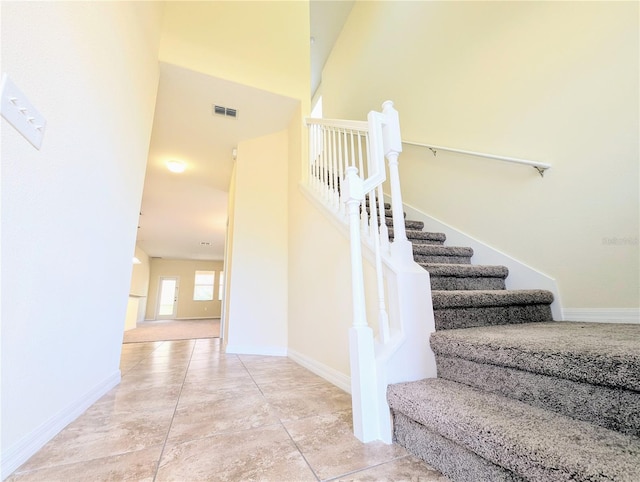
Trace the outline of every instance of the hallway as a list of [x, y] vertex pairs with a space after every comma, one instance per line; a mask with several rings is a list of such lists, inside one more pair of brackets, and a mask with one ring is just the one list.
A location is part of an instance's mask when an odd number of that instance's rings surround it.
[[220, 350], [220, 339], [189, 340], [124, 344], [121, 358], [122, 382], [58, 435], [11, 476], [7, 481], [92, 481], [113, 480], [180, 481], [221, 480], [232, 481], [400, 480], [443, 481], [448, 480], [396, 445], [388, 446], [379, 442], [363, 445], [352, 435], [350, 399], [349, 395], [287, 358], [223, 354]]

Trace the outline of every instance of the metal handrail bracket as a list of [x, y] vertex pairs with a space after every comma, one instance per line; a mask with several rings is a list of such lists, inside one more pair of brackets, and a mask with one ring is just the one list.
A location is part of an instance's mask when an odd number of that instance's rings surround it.
[[402, 140], [402, 144], [411, 145], [420, 147], [424, 147], [430, 150], [435, 157], [439, 150], [477, 157], [485, 158], [526, 165], [530, 166], [537, 170], [541, 177], [544, 177], [544, 172], [552, 166], [549, 164], [536, 161], [518, 158], [497, 155], [447, 147]]

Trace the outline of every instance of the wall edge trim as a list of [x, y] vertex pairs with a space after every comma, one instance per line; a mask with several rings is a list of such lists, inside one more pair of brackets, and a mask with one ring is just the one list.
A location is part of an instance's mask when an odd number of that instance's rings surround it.
[[247, 355], [277, 356], [287, 356], [287, 347], [273, 346], [249, 345], [226, 344], [225, 352], [230, 354]]
[[591, 322], [608, 323], [623, 323], [640, 324], [640, 308], [565, 308], [563, 311], [563, 318], [567, 321]]
[[86, 393], [40, 425], [7, 450], [3, 451], [0, 470], [2, 481], [6, 478], [37, 452], [56, 435], [77, 418], [106, 393], [121, 382], [121, 373], [119, 369], [109, 376], [86, 392]]
[[292, 349], [288, 349], [288, 357], [292, 359], [295, 362], [341, 389], [350, 394], [351, 392], [351, 379], [350, 377], [318, 361]]

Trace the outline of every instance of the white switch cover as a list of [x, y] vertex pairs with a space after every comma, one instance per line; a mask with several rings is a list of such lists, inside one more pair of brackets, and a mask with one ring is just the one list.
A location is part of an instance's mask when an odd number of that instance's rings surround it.
[[33, 145], [36, 149], [40, 149], [45, 131], [46, 121], [42, 115], [38, 112], [6, 74], [3, 74], [1, 88], [1, 98], [0, 111], [1, 115]]

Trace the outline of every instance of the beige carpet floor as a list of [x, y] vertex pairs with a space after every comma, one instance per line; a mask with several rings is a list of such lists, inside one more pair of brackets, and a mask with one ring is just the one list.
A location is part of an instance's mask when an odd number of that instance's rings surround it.
[[203, 319], [199, 320], [167, 320], [139, 322], [136, 328], [124, 332], [123, 343], [132, 343], [189, 339], [206, 338], [218, 338], [220, 335], [220, 319]]

